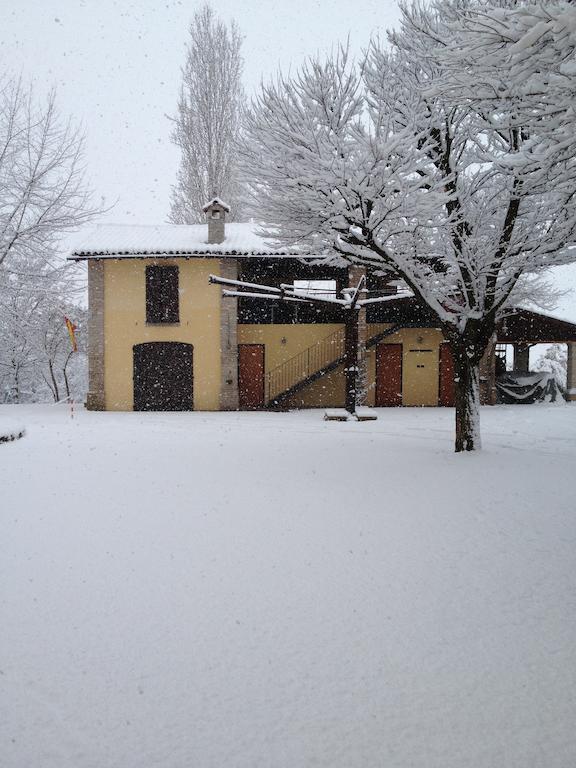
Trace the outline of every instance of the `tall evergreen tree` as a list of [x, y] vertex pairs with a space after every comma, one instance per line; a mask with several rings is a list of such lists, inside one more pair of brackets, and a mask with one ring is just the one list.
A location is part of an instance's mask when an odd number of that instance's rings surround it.
[[215, 15], [211, 7], [207, 4], [195, 13], [191, 24], [185, 64], [182, 68], [182, 82], [172, 139], [182, 152], [176, 184], [172, 188], [170, 220], [174, 223], [197, 223], [203, 221], [202, 207], [211, 198], [217, 196], [225, 200], [231, 208], [231, 219], [241, 220], [243, 196], [236, 166], [236, 145], [245, 98], [241, 80], [243, 61], [240, 53], [242, 41], [237, 25], [233, 21], [229, 27]]

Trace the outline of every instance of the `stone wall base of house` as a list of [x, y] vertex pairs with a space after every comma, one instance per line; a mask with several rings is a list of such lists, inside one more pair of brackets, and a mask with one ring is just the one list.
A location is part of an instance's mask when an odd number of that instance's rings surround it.
[[96, 411], [101, 411], [105, 410], [105, 405], [104, 396], [100, 393], [87, 392], [87, 394], [85, 406], [87, 410]]
[[[220, 354], [221, 358], [220, 411], [233, 411], [239, 409], [238, 375], [238, 349], [237, 326], [238, 318], [237, 299], [228, 297], [221, 299]], [[220, 276], [229, 279], [238, 280], [238, 269], [237, 260], [227, 258], [220, 261]]]
[[576, 402], [576, 343], [570, 342], [567, 345], [567, 382], [565, 399], [569, 402]]
[[90, 260], [88, 264], [88, 303], [89, 309], [88, 334], [88, 355], [89, 391], [87, 395], [86, 406], [87, 410], [105, 410], [105, 401], [104, 392], [105, 388], [104, 369], [104, 262], [100, 260]]

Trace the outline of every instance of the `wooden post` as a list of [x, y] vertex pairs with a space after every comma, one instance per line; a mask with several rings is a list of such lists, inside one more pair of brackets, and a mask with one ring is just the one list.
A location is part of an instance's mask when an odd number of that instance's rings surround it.
[[514, 373], [529, 373], [529, 356], [530, 344], [524, 343], [516, 343], [513, 345], [514, 351], [513, 369]]
[[345, 365], [346, 397], [345, 409], [351, 414], [355, 413], [356, 408], [357, 392], [358, 366], [358, 321], [359, 319], [358, 310], [345, 310], [346, 314], [345, 321], [345, 354], [346, 358]]
[[[356, 406], [362, 406], [366, 404], [366, 400], [368, 384], [367, 357], [366, 347], [367, 337], [366, 307], [355, 307], [356, 322], [357, 330], [357, 353], [356, 366], [357, 370], [356, 389]], [[351, 265], [348, 269], [348, 287], [352, 288], [356, 288], [362, 279], [364, 282], [364, 290], [366, 287], [366, 268], [358, 265]], [[358, 297], [358, 300], [366, 298], [366, 293], [362, 289]]]
[[480, 397], [482, 405], [496, 405], [496, 357], [495, 353], [496, 345], [495, 335], [489, 343], [480, 364]]

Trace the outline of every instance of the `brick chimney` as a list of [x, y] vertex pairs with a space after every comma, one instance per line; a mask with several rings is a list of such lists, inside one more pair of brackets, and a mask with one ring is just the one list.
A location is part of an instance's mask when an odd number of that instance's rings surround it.
[[225, 220], [226, 214], [230, 212], [230, 207], [216, 196], [206, 204], [202, 210], [207, 215], [208, 227], [208, 244], [218, 244], [223, 242], [225, 238]]

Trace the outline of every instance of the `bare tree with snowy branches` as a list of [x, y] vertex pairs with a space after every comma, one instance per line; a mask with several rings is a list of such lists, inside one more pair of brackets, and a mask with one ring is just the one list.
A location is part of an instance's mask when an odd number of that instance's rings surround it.
[[[459, 19], [476, 11], [490, 14], [491, 3], [471, 0], [450, 0], [429, 5], [404, 6], [401, 27], [389, 37], [389, 47], [374, 39], [360, 67], [355, 65], [343, 48], [326, 61], [312, 60], [295, 76], [264, 86], [248, 115], [242, 160], [253, 179], [262, 219], [269, 223], [265, 234], [283, 243], [313, 249], [334, 250], [351, 262], [394, 271], [433, 313], [453, 351], [456, 383], [456, 452], [479, 449], [479, 364], [495, 332], [497, 319], [527, 282], [552, 265], [575, 261], [576, 216], [572, 200], [576, 187], [576, 165], [568, 156], [548, 155], [544, 147], [549, 138], [548, 116], [536, 119], [526, 104], [529, 94], [514, 88], [504, 62], [493, 78], [493, 103], [454, 97], [453, 68], [443, 60], [452, 45]], [[468, 64], [458, 74], [472, 92], [483, 60], [481, 38], [475, 37], [476, 49], [469, 48]], [[551, 66], [548, 54], [530, 63], [534, 69]], [[559, 111], [567, 107], [564, 95], [555, 96]], [[508, 88], [506, 100], [498, 98], [502, 87]], [[522, 114], [530, 122], [524, 128]]]
[[76, 325], [82, 326], [87, 311], [73, 300], [77, 290], [70, 268], [52, 269], [34, 258], [25, 262], [20, 261], [18, 274], [13, 272], [0, 293], [0, 402], [18, 403], [39, 401], [51, 398], [57, 401], [66, 395], [82, 396], [85, 391], [86, 363], [85, 346], [82, 331], [78, 332], [79, 351], [74, 355], [64, 317], [71, 317]]
[[[73, 306], [73, 296], [79, 291], [70, 266], [64, 263], [59, 253], [59, 244], [62, 236], [90, 220], [98, 211], [91, 205], [90, 194], [85, 182], [83, 158], [84, 142], [82, 133], [58, 115], [54, 91], [43, 104], [35, 98], [31, 89], [18, 80], [5, 79], [0, 85], [0, 401], [17, 402], [41, 399], [46, 393], [43, 367], [47, 358], [44, 340], [59, 333], [63, 338], [64, 320], [59, 308]], [[49, 358], [55, 376], [59, 376], [60, 355]], [[66, 376], [70, 375], [70, 366], [66, 367]]]
[[7, 80], [0, 84], [0, 266], [9, 271], [21, 255], [43, 253], [46, 259], [53, 253], [59, 238], [89, 220], [95, 213], [85, 184], [83, 160], [84, 142], [82, 134], [69, 123], [62, 121], [56, 109], [55, 93], [51, 92], [43, 105], [36, 101], [30, 88], [26, 88], [20, 80]]
[[236, 146], [245, 99], [241, 81], [243, 62], [241, 55], [242, 37], [234, 21], [229, 28], [217, 17], [209, 5], [205, 4], [195, 13], [191, 24], [185, 64], [182, 69], [182, 82], [172, 138], [181, 151], [177, 182], [172, 189], [170, 221], [174, 223], [200, 223], [202, 219], [202, 208], [210, 198], [219, 197], [225, 200], [231, 208], [230, 218], [237, 221], [242, 219], [243, 194], [237, 167], [237, 150]]

